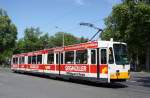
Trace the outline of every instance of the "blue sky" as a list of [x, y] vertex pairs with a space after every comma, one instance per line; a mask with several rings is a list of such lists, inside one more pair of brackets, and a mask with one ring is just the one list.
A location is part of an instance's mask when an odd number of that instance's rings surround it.
[[121, 2], [120, 0], [0, 0], [0, 8], [1, 8], [5, 9], [13, 22], [16, 25], [18, 29], [18, 38], [22, 38], [24, 34], [24, 29], [28, 27], [39, 27], [41, 31], [50, 33], [48, 34], [53, 36], [56, 32], [61, 31], [67, 32], [79, 37], [83, 36], [86, 38], [90, 38], [97, 31], [92, 28], [87, 27], [83, 26], [80, 26], [79, 23], [83, 22], [87, 22], [92, 23], [96, 26], [97, 26], [103, 29], [105, 27], [104, 22], [104, 18], [108, 16], [111, 12], [112, 10], [112, 6]]

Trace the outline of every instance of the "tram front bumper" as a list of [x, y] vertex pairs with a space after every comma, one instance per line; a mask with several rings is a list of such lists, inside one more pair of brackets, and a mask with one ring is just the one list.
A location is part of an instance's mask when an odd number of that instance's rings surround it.
[[110, 79], [129, 79], [130, 77], [130, 72], [117, 72], [115, 73], [111, 73], [110, 75]]

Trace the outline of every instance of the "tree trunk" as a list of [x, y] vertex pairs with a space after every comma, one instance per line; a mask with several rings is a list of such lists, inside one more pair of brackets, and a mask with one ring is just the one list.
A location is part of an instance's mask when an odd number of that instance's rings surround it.
[[150, 71], [150, 47], [148, 46], [146, 50], [146, 70], [149, 71]]
[[[136, 72], [138, 70], [141, 70], [139, 64], [139, 55], [138, 50], [137, 48], [136, 60], [135, 68]], [[137, 69], [137, 68], [138, 68], [139, 69]]]

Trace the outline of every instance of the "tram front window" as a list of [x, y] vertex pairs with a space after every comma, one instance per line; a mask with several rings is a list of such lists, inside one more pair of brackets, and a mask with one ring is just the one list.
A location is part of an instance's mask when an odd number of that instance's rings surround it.
[[117, 65], [124, 65], [129, 64], [128, 58], [127, 55], [127, 50], [126, 45], [122, 44], [114, 44], [113, 47], [114, 49], [115, 61]]

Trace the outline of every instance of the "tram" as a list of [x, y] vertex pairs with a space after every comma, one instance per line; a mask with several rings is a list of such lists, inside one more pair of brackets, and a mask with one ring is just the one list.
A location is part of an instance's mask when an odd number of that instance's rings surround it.
[[115, 42], [111, 40], [109, 41], [104, 41], [98, 40], [96, 41], [92, 41], [84, 43], [76, 44], [62, 47], [58, 47], [47, 49], [32, 52], [26, 53], [16, 54], [12, 56], [11, 65], [11, 67], [12, 71], [19, 72], [43, 74], [49, 75], [55, 77], [80, 79], [91, 81], [101, 82], [110, 83], [115, 81], [116, 82], [125, 81], [130, 78], [130, 66], [127, 55], [127, 47], [126, 43], [120, 42]]

